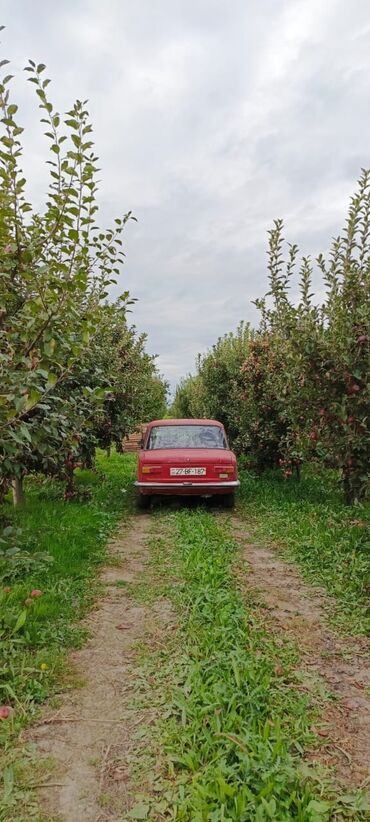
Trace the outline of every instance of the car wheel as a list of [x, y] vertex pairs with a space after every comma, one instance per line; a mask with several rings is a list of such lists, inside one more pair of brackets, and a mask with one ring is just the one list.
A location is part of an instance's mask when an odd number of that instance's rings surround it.
[[147, 494], [143, 494], [139, 492], [137, 495], [137, 506], [139, 510], [145, 510], [149, 509], [151, 502], [151, 496]]
[[233, 493], [228, 493], [230, 494], [225, 494], [222, 501], [223, 501], [223, 506], [228, 509], [233, 509], [235, 505], [235, 494]]

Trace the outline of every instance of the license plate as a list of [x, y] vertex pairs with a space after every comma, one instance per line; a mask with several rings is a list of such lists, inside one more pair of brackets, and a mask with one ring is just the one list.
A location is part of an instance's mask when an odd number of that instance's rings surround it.
[[206, 476], [206, 468], [198, 467], [187, 467], [183, 468], [170, 468], [170, 476]]

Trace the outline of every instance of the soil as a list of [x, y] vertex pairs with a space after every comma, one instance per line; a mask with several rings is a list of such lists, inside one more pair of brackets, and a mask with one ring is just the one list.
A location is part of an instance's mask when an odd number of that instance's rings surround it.
[[[71, 654], [71, 664], [84, 684], [63, 696], [63, 703], [58, 711], [46, 710], [39, 725], [33, 729], [32, 738], [41, 757], [50, 757], [55, 764], [48, 789], [40, 791], [42, 808], [47, 820], [95, 822], [111, 819], [123, 819], [125, 812], [132, 804], [129, 779], [130, 761], [133, 750], [138, 748], [137, 736], [138, 726], [155, 721], [149, 710], [136, 711], [131, 704], [140, 685], [135, 669], [136, 645], [140, 642], [158, 641], [158, 635], [164, 632], [171, 618], [170, 606], [166, 601], [160, 601], [151, 606], [135, 604], [122, 583], [140, 581], [149, 559], [147, 543], [150, 532], [150, 515], [141, 515], [128, 527], [124, 526], [110, 547], [114, 564], [104, 569], [101, 578], [106, 591], [86, 623], [91, 638], [83, 649]], [[145, 791], [145, 773], [141, 788]]]
[[260, 600], [267, 610], [268, 618], [272, 630], [284, 637], [289, 637], [298, 646], [301, 658], [296, 674], [299, 690], [315, 691], [320, 682], [335, 700], [323, 700], [323, 709], [318, 730], [319, 735], [326, 740], [319, 752], [313, 752], [308, 758], [333, 766], [339, 782], [350, 788], [363, 787], [370, 776], [370, 700], [366, 692], [370, 685], [370, 674], [369, 643], [363, 638], [338, 636], [328, 625], [328, 615], [333, 608], [330, 598], [321, 590], [305, 583], [296, 567], [279, 557], [277, 550], [257, 546], [252, 543], [244, 525], [237, 517], [233, 517], [232, 525], [235, 537], [242, 547], [244, 560], [247, 565], [247, 573], [243, 582], [260, 595]]

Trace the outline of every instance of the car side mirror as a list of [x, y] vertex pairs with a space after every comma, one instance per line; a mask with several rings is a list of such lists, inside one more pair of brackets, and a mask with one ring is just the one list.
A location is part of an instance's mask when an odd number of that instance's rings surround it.
[[140, 442], [139, 440], [139, 445], [140, 449], [143, 449], [144, 445], [144, 438], [141, 438]]

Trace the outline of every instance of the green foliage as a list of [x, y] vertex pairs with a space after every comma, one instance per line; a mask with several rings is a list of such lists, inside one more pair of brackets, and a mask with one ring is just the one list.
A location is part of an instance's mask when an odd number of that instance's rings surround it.
[[240, 370], [248, 354], [251, 337], [250, 327], [242, 322], [235, 333], [230, 333], [220, 338], [214, 346], [204, 355], [198, 357], [198, 372], [196, 376], [190, 375], [180, 383], [176, 390], [175, 399], [171, 410], [174, 417], [207, 417], [217, 419], [227, 426], [231, 439], [238, 434], [238, 418], [235, 402], [240, 376]]
[[45, 79], [45, 66], [30, 61], [25, 70], [36, 93], [49, 147], [49, 186], [45, 206], [41, 212], [36, 212], [26, 198], [26, 182], [21, 167], [23, 130], [17, 121], [17, 107], [10, 97], [11, 75], [5, 76], [0, 84], [0, 107], [2, 112], [0, 140], [0, 378], [2, 388], [0, 398], [0, 501], [11, 481], [33, 471], [66, 477], [67, 497], [74, 498], [73, 470], [80, 461], [92, 465], [95, 446], [120, 442], [127, 432], [146, 417], [154, 402], [165, 404], [166, 387], [157, 372], [154, 359], [144, 352], [145, 338], [127, 325], [126, 313], [131, 301], [125, 291], [112, 306], [107, 304], [109, 288], [117, 282], [123, 261], [122, 232], [132, 213], [116, 219], [112, 228], [101, 230], [97, 222], [98, 159], [95, 153], [86, 101], [77, 100], [64, 118], [56, 111], [48, 96], [49, 79]]
[[0, 540], [0, 584], [13, 582], [17, 579], [23, 578], [30, 573], [36, 574], [50, 565], [53, 560], [50, 554], [46, 552], [40, 552], [32, 553], [27, 550], [23, 550], [19, 547], [15, 545], [9, 547], [7, 537], [9, 537], [5, 528], [5, 535]]
[[289, 300], [289, 289], [298, 251], [296, 246], [290, 246], [286, 264], [283, 255], [282, 223], [278, 220], [270, 234], [269, 276], [272, 306], [268, 307], [266, 299], [258, 302], [262, 315], [262, 329], [270, 335], [272, 346], [285, 365], [271, 376], [277, 396], [283, 397], [282, 417], [288, 429], [281, 446], [288, 458], [312, 458], [341, 469], [347, 503], [365, 496], [368, 486], [368, 461], [370, 449], [369, 409], [370, 401], [370, 385], [368, 381], [370, 360], [370, 171], [363, 171], [355, 194], [352, 199], [346, 225], [341, 234], [333, 241], [328, 262], [320, 255], [317, 261], [323, 275], [326, 291], [323, 304], [319, 307], [314, 303], [311, 291], [312, 267], [309, 258], [303, 258], [300, 270], [300, 300], [297, 306]]
[[187, 407], [218, 417], [225, 425], [237, 450], [247, 456], [251, 465], [261, 470], [280, 464], [285, 476], [290, 477], [307, 460], [340, 469], [346, 502], [364, 499], [368, 489], [368, 466], [370, 447], [369, 409], [370, 399], [370, 171], [363, 171], [355, 194], [352, 199], [345, 228], [332, 244], [328, 263], [321, 254], [316, 261], [324, 279], [325, 290], [323, 305], [317, 306], [312, 293], [312, 264], [309, 258], [303, 258], [300, 267], [298, 304], [292, 302], [289, 291], [294, 275], [298, 253], [297, 245], [290, 245], [284, 260], [283, 221], [277, 220], [269, 234], [269, 290], [265, 297], [255, 302], [261, 313], [261, 321], [257, 332], [250, 332], [247, 326], [223, 338], [205, 355], [198, 359], [197, 375], [189, 378], [179, 387], [174, 406], [176, 415], [185, 398]]
[[21, 476], [30, 458], [42, 464], [54, 459], [60, 443], [66, 443], [73, 431], [75, 416], [88, 414], [93, 397], [85, 397], [80, 384], [75, 393], [63, 392], [63, 384], [75, 373], [76, 367], [86, 355], [97, 332], [108, 287], [113, 282], [123, 258], [120, 239], [124, 225], [131, 215], [117, 221], [114, 230], [100, 232], [96, 224], [97, 158], [94, 153], [89, 118], [84, 102], [77, 101], [63, 121], [47, 97], [48, 80], [43, 80], [44, 66], [30, 62], [26, 69], [35, 88], [53, 159], [49, 160], [50, 182], [44, 213], [35, 213], [25, 196], [26, 182], [20, 167], [22, 151], [20, 136], [23, 130], [15, 120], [17, 108], [11, 101], [7, 77], [0, 83], [3, 135], [0, 139], [1, 189], [0, 251], [1, 259], [0, 298], [1, 330], [0, 369], [2, 388], [0, 403], [1, 453], [0, 471], [3, 476]]
[[211, 418], [215, 418], [227, 426], [230, 437], [233, 441], [239, 432], [238, 410], [236, 404], [241, 368], [247, 356], [251, 340], [251, 333], [248, 325], [241, 322], [235, 334], [230, 333], [220, 338], [208, 353], [199, 359], [199, 372], [207, 414]]
[[[248, 354], [241, 368], [233, 405], [233, 409], [236, 416], [236, 429], [235, 446], [240, 453], [248, 454], [250, 464], [259, 471], [277, 465], [282, 459], [288, 428], [284, 405], [284, 397], [277, 385], [277, 378], [283, 375], [286, 365], [279, 345], [275, 345], [271, 335], [262, 333], [255, 336], [250, 344]], [[298, 466], [299, 462], [291, 451], [289, 464]]]
[[168, 382], [156, 372], [149, 374], [146, 383], [142, 383], [142, 391], [143, 397], [142, 406], [142, 410], [140, 414], [140, 421], [146, 421], [154, 419], [163, 419], [167, 414], [167, 399], [169, 388]]
[[175, 397], [170, 410], [171, 416], [177, 418], [182, 418], [187, 419], [207, 416], [206, 407], [203, 395], [203, 386], [199, 375], [189, 375], [179, 382], [176, 388]]
[[137, 335], [135, 327], [127, 327], [125, 309], [119, 302], [113, 305], [105, 305], [98, 332], [87, 356], [78, 366], [75, 377], [66, 383], [65, 392], [74, 391], [73, 379], [91, 396], [98, 391], [102, 402], [92, 404], [90, 418], [80, 415], [80, 425], [75, 427], [74, 451], [76, 458], [82, 457], [83, 461], [89, 463], [96, 446], [108, 449], [113, 442], [120, 449], [123, 438], [136, 429], [137, 424], [157, 416], [163, 416], [166, 410], [167, 383], [158, 374], [154, 357], [145, 352], [146, 335]]

